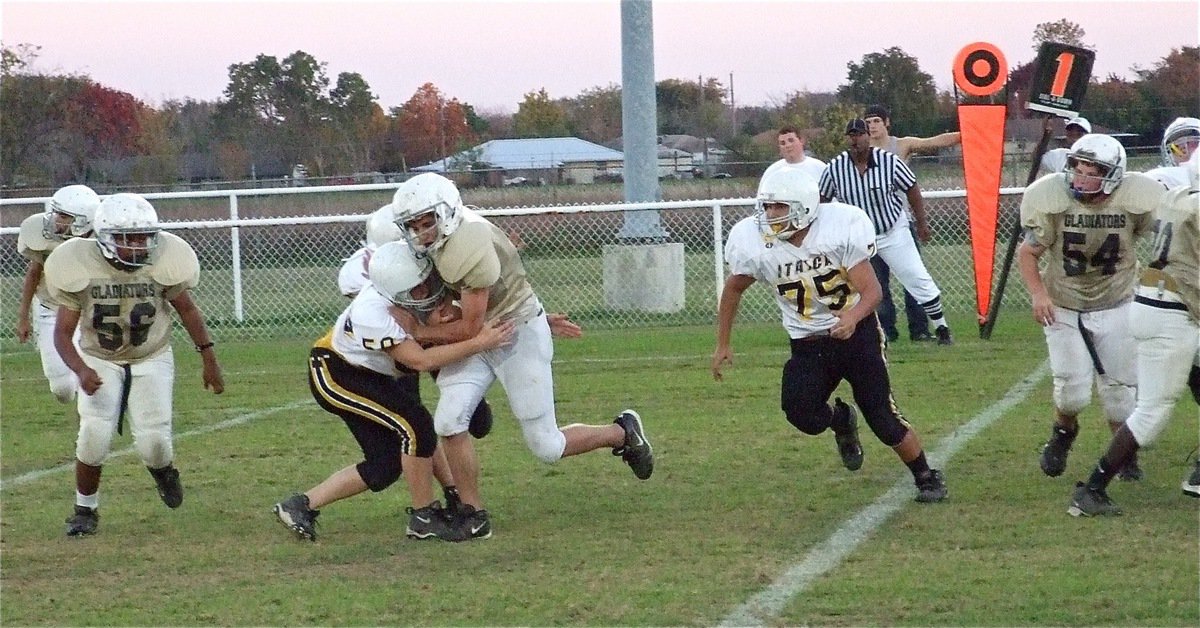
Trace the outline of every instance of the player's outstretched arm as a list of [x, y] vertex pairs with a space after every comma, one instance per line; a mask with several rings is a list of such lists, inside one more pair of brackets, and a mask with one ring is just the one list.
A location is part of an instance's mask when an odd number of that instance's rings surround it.
[[510, 321], [486, 321], [479, 333], [468, 340], [424, 348], [412, 338], [408, 338], [388, 349], [388, 354], [396, 361], [414, 370], [423, 371], [437, 370], [474, 354], [499, 347], [511, 343], [515, 332], [515, 325]]
[[26, 343], [32, 331], [31, 312], [32, 299], [36, 291], [37, 286], [41, 279], [44, 266], [39, 262], [31, 260], [25, 276], [20, 297], [15, 334], [20, 343]]
[[81, 312], [60, 305], [57, 313], [54, 334], [54, 342], [56, 350], [66, 366], [72, 370], [79, 378], [81, 391], [90, 396], [94, 394], [103, 383], [97, 372], [85, 363], [76, 349], [73, 340], [73, 336], [81, 317]]

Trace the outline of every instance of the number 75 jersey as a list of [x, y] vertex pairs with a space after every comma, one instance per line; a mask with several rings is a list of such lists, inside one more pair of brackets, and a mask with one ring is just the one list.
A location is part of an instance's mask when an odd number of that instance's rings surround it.
[[781, 312], [783, 326], [792, 339], [827, 333], [837, 321], [833, 312], [852, 307], [862, 296], [849, 281], [848, 270], [873, 256], [876, 251], [874, 227], [864, 211], [852, 205], [833, 202], [819, 204], [816, 216], [799, 246], [764, 235], [755, 215], [741, 220], [731, 230], [725, 248], [725, 257], [732, 273], [749, 276], [770, 286]]
[[135, 362], [157, 354], [168, 346], [172, 327], [171, 300], [199, 283], [199, 265], [195, 252], [187, 242], [170, 233], [161, 232], [150, 264], [126, 271], [116, 268], [103, 257], [94, 238], [73, 238], [59, 245], [45, 261], [45, 278], [52, 299], [63, 307], [80, 312], [80, 348], [88, 355], [112, 362]]
[[1112, 194], [1099, 203], [1084, 203], [1074, 198], [1062, 172], [1043, 177], [1026, 188], [1020, 207], [1022, 225], [1038, 244], [1046, 247], [1046, 265], [1040, 274], [1053, 303], [1058, 306], [1077, 311], [1094, 311], [1113, 308], [1132, 299], [1137, 272], [1134, 240], [1151, 229], [1154, 210], [1166, 192], [1160, 183], [1139, 173], [1127, 173]]

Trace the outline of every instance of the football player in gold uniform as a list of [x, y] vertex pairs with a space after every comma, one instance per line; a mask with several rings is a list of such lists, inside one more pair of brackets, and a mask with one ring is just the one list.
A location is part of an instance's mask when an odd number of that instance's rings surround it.
[[396, 220], [417, 252], [430, 256], [445, 283], [460, 295], [461, 319], [440, 325], [414, 324], [413, 335], [420, 342], [456, 342], [476, 335], [488, 319], [507, 318], [517, 326], [513, 345], [479, 353], [443, 368], [437, 382], [441, 394], [434, 416], [436, 432], [443, 437], [448, 459], [463, 502], [472, 539], [490, 535], [491, 525], [478, 490], [479, 463], [467, 431], [470, 414], [493, 381], [499, 381], [507, 393], [512, 412], [519, 421], [528, 448], [542, 461], [553, 462], [565, 457], [608, 447], [623, 458], [640, 480], [649, 478], [653, 470], [653, 452], [636, 411], [624, 410], [611, 425], [572, 424], [559, 429], [554, 404], [552, 362], [552, 324], [528, 280], [519, 252], [504, 231], [465, 207], [456, 186], [446, 178], [430, 173], [412, 178], [397, 189], [392, 202]]
[[[67, 536], [93, 535], [98, 525], [99, 488], [102, 464], [110, 450], [114, 431], [120, 432], [124, 415], [128, 415], [136, 449], [155, 481], [159, 496], [170, 509], [180, 507], [184, 496], [174, 461], [172, 430], [172, 395], [174, 363], [170, 340], [172, 320], [169, 310], [174, 308], [203, 361], [203, 386], [220, 395], [225, 384], [203, 316], [189, 292], [199, 281], [199, 263], [191, 246], [177, 236], [161, 231], [155, 210], [145, 198], [132, 194], [118, 194], [105, 198], [95, 212], [94, 238], [74, 238], [57, 247], [46, 260], [45, 273], [51, 299], [59, 304], [54, 335], [56, 349], [66, 365], [77, 375], [82, 393], [77, 402], [80, 424], [76, 447], [76, 502], [74, 515], [68, 519]], [[79, 350], [71, 340], [77, 326], [80, 331]]]
[[45, 212], [29, 216], [21, 223], [17, 246], [20, 254], [29, 260], [19, 304], [15, 334], [19, 342], [25, 343], [36, 326], [36, 338], [44, 374], [56, 399], [64, 404], [75, 400], [78, 383], [76, 376], [62, 361], [54, 346], [54, 333], [56, 306], [50, 301], [43, 275], [46, 258], [62, 242], [72, 237], [90, 237], [95, 210], [100, 204], [100, 197], [85, 185], [72, 185], [59, 189], [46, 204]]
[[[1138, 173], [1127, 173], [1125, 151], [1118, 141], [1106, 135], [1088, 134], [1073, 143], [1065, 172], [1047, 175], [1030, 185], [1023, 196], [1020, 211], [1026, 237], [1017, 254], [1021, 276], [1031, 296], [1033, 319], [1044, 328], [1053, 378], [1054, 426], [1039, 460], [1044, 474], [1055, 478], [1064, 472], [1068, 453], [1078, 431], [1077, 415], [1091, 402], [1093, 379], [1111, 430], [1115, 432], [1133, 410], [1137, 385], [1134, 342], [1128, 328], [1129, 310], [1137, 277], [1136, 239], [1149, 231], [1163, 188], [1156, 181]], [[1126, 479], [1140, 479], [1141, 473], [1134, 458], [1121, 472]], [[1039, 271], [1039, 260], [1045, 259], [1044, 269]]]

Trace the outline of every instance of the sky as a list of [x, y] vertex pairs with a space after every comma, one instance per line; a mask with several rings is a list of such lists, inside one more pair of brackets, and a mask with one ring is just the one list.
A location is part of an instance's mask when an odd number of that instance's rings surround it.
[[[300, 49], [324, 63], [332, 85], [340, 71], [361, 73], [385, 109], [403, 104], [426, 82], [482, 113], [514, 112], [526, 93], [544, 88], [553, 99], [621, 82], [619, 0], [496, 1], [190, 2], [72, 2], [4, 0], [0, 5], [0, 42], [9, 47], [24, 43], [41, 47], [35, 71], [83, 74], [154, 105], [169, 99], [218, 100], [228, 82], [228, 67], [266, 53], [281, 59]], [[1133, 66], [1148, 69], [1175, 48], [1199, 45], [1200, 3], [1192, 1], [988, 2], [961, 0], [942, 2], [893, 2], [790, 0], [746, 1], [653, 0], [655, 80], [713, 77], [730, 86], [737, 105], [779, 104], [795, 91], [832, 91], [847, 80], [847, 63], [860, 63], [865, 55], [896, 46], [913, 56], [942, 89], [950, 89], [952, 59], [963, 46], [980, 40], [996, 44], [1011, 68], [1035, 58], [1032, 36], [1037, 24], [1067, 18], [1085, 29], [1084, 42], [1097, 50], [1093, 75], [1133, 78]]]

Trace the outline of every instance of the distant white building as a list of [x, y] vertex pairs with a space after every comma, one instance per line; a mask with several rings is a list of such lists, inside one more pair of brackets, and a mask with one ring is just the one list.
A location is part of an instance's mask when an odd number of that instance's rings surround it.
[[548, 183], [592, 183], [600, 175], [622, 170], [624, 159], [623, 153], [579, 138], [561, 137], [556, 138], [501, 139], [489, 141], [467, 150], [412, 170], [419, 172], [450, 172], [471, 170], [473, 165], [497, 173], [492, 177], [501, 180], [523, 177], [527, 180]]

